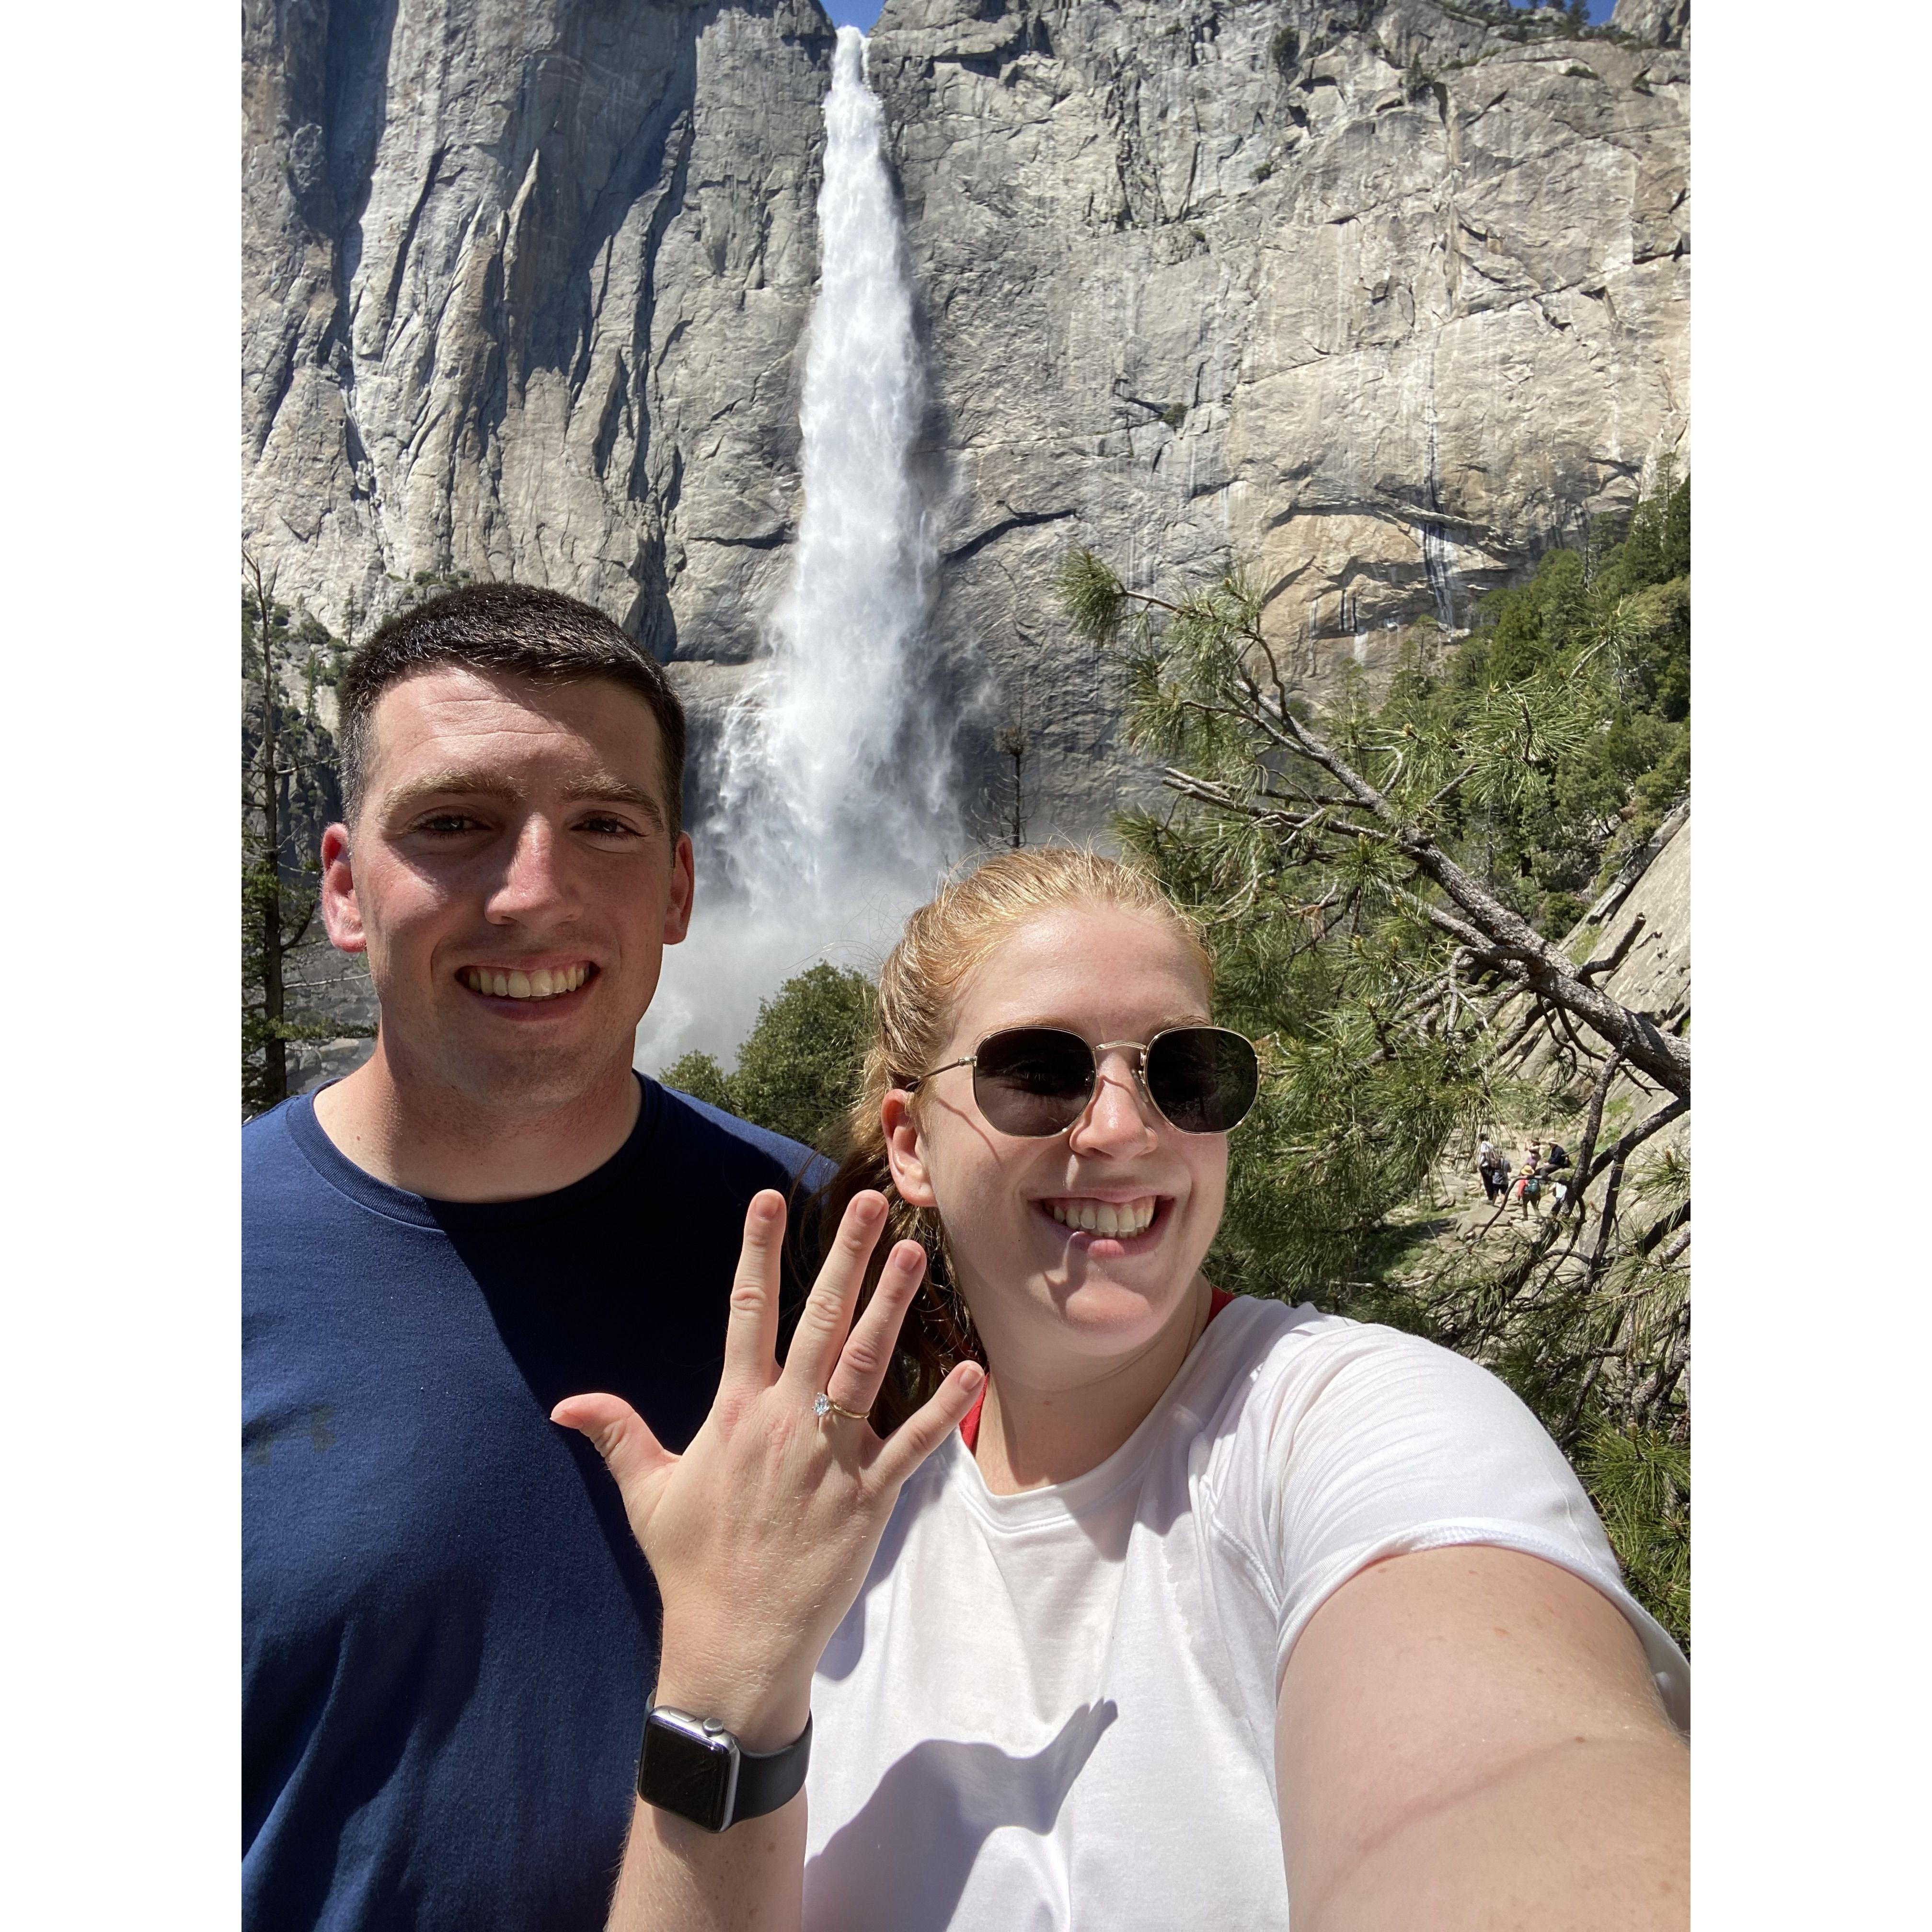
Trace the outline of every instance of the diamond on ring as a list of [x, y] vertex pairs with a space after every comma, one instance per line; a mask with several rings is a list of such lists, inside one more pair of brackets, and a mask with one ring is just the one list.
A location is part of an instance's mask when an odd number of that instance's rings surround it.
[[814, 1416], [821, 1419], [832, 1411], [832, 1405], [827, 1394], [820, 1391], [814, 1399], [813, 1412]]

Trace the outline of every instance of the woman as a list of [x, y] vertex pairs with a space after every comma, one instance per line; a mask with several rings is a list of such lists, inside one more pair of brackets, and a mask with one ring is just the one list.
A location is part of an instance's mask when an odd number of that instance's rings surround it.
[[[1200, 1270], [1222, 1213], [1229, 1126], [1252, 1097], [1252, 1049], [1210, 1030], [1210, 970], [1196, 935], [1147, 881], [1085, 854], [1036, 850], [990, 860], [916, 914], [881, 974], [878, 1031], [833, 1202], [837, 1229], [781, 1370], [774, 1362], [781, 1202], [752, 1204], [717, 1404], [681, 1460], [614, 1397], [574, 1397], [556, 1416], [592, 1436], [616, 1478], [664, 1602], [661, 1669], [638, 1810], [610, 1922], [617, 1928], [1268, 1927], [1406, 1924], [1425, 1900], [1430, 1924], [1683, 1923], [1685, 1755], [1658, 1693], [1682, 1706], [1682, 1657], [1622, 1590], [1601, 1531], [1562, 1458], [1514, 1397], [1480, 1369], [1412, 1336], [1214, 1290]], [[754, 1816], [714, 1833], [723, 1814], [731, 1739]], [[896, 1234], [855, 1322], [868, 1258], [887, 1227]], [[808, 1750], [805, 1798], [786, 1795]]]
[[1516, 1186], [1520, 1219], [1526, 1219], [1532, 1208], [1540, 1216], [1539, 1200], [1543, 1184], [1540, 1143], [1533, 1140], [1526, 1143], [1522, 1169], [1522, 1177]]

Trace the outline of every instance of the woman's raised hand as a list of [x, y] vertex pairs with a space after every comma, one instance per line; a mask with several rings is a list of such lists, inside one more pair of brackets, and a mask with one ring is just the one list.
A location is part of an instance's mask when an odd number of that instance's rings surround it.
[[724, 1369], [710, 1414], [682, 1456], [668, 1453], [629, 1405], [609, 1394], [577, 1395], [557, 1405], [552, 1419], [590, 1437], [620, 1485], [629, 1521], [655, 1577], [664, 1611], [657, 1702], [724, 1723], [751, 1751], [778, 1748], [798, 1734], [808, 1716], [812, 1676], [826, 1642], [855, 1599], [903, 1483], [968, 1412], [984, 1380], [976, 1364], [957, 1365], [932, 1398], [887, 1439], [876, 1436], [868, 1421], [813, 1408], [821, 1390], [840, 1408], [868, 1414], [889, 1371], [900, 1325], [923, 1276], [926, 1257], [914, 1241], [896, 1244], [862, 1319], [851, 1321], [866, 1263], [885, 1222], [886, 1202], [877, 1192], [860, 1192], [846, 1208], [836, 1243], [802, 1312], [782, 1370], [776, 1359], [784, 1202], [768, 1190], [749, 1204], [740, 1261], [731, 1292]]

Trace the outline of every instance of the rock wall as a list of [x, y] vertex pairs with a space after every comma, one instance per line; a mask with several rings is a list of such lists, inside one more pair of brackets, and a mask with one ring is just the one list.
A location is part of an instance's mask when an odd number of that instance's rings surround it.
[[454, 572], [553, 584], [600, 604], [662, 655], [689, 631], [726, 657], [752, 648], [758, 613], [776, 590], [798, 492], [794, 359], [816, 276], [815, 172], [831, 28], [813, 0], [691, 4], [652, 0], [251, 0], [244, 10], [244, 524], [248, 542], [278, 566], [280, 594], [302, 598], [337, 630], [392, 606], [413, 577]]
[[[1688, 462], [1688, 0], [1619, 0], [1624, 38], [1574, 38], [1554, 15], [1502, 20], [1434, 0], [889, 0], [869, 50], [901, 183], [934, 380], [923, 481], [941, 551], [930, 662], [934, 701], [961, 715], [964, 790], [988, 830], [1010, 809], [1012, 766], [995, 748], [1002, 726], [1024, 727], [1023, 801], [1030, 834], [1092, 832], [1148, 781], [1118, 747], [1118, 698], [1102, 665], [1064, 638], [1048, 586], [1066, 545], [1090, 544], [1142, 589], [1246, 563], [1267, 594], [1269, 628], [1318, 697], [1348, 664], [1385, 671], [1406, 624], [1428, 638], [1594, 513], [1625, 504], [1663, 458]], [[245, 11], [244, 517], [248, 540], [334, 627], [393, 602], [418, 572], [550, 582], [598, 602], [677, 666], [699, 735], [736, 686], [782, 579], [797, 511], [797, 352], [817, 266], [813, 206], [832, 34], [814, 1], [250, 0]]]
[[948, 539], [937, 632], [944, 650], [984, 667], [988, 719], [1024, 722], [1041, 746], [1042, 816], [1091, 822], [1134, 781], [1116, 756], [1107, 682], [1063, 643], [1040, 593], [1064, 546], [1088, 543], [1143, 590], [1216, 573], [1230, 556], [1246, 562], [1268, 599], [1268, 628], [1318, 694], [1345, 662], [1386, 670], [1405, 623], [1466, 625], [1474, 600], [1596, 513], [1624, 504], [1663, 457], [1688, 461], [1688, 56], [1653, 46], [1510, 34], [1455, 8], [1418, 0], [1348, 8], [1209, 0], [889, 0], [870, 49], [872, 80], [886, 100], [934, 349]]

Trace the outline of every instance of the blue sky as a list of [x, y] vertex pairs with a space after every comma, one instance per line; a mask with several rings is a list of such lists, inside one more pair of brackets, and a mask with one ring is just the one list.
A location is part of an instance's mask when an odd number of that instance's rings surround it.
[[[835, 25], [854, 25], [869, 33], [881, 10], [880, 0], [821, 0]], [[1590, 0], [1589, 17], [1593, 22], [1601, 23], [1608, 20], [1615, 0]]]

